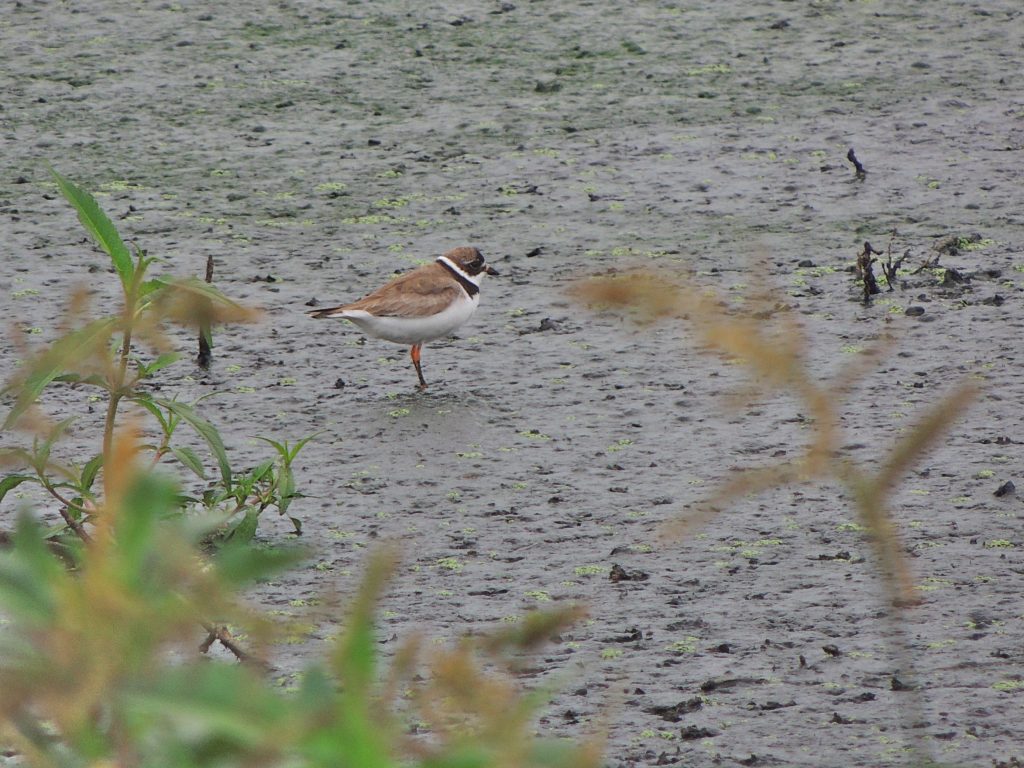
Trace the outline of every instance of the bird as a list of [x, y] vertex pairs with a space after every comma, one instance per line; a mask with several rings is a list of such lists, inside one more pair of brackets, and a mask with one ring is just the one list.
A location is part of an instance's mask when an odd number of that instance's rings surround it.
[[422, 390], [428, 386], [421, 369], [421, 348], [423, 343], [449, 335], [473, 315], [480, 301], [480, 281], [485, 274], [497, 276], [499, 272], [487, 264], [481, 252], [475, 247], [464, 246], [449, 250], [432, 262], [402, 274], [375, 291], [352, 303], [307, 312], [314, 319], [337, 318], [349, 320], [369, 335], [396, 343], [411, 345], [410, 356], [419, 380], [418, 388]]

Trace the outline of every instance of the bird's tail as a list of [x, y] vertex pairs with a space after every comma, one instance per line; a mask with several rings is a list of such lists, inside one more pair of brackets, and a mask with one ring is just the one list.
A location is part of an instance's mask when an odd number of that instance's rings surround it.
[[306, 313], [311, 317], [317, 319], [335, 317], [343, 314], [346, 308], [345, 306], [337, 306], [335, 307], [313, 310]]

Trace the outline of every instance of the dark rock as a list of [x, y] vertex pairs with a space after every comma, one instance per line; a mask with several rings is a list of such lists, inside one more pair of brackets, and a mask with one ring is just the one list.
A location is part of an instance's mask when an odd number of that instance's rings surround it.
[[655, 706], [645, 709], [646, 713], [655, 715], [669, 722], [679, 722], [684, 715], [700, 710], [703, 705], [703, 700], [699, 697], [695, 697], [688, 700], [681, 701], [673, 705]]
[[645, 581], [649, 578], [649, 574], [638, 570], [628, 571], [617, 564], [613, 564], [609, 573], [609, 580], [614, 583], [622, 581]]
[[1000, 485], [994, 493], [995, 497], [1001, 497], [1015, 494], [1015, 484], [1011, 481], [1007, 481]]
[[713, 738], [719, 734], [712, 729], [691, 725], [682, 729], [680, 733], [680, 739], [685, 741], [707, 738]]

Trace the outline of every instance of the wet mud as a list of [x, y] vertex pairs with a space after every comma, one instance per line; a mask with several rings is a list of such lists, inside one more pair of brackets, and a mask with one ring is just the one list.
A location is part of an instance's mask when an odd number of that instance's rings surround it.
[[[320, 431], [296, 466], [309, 564], [255, 590], [252, 599], [297, 628], [274, 661], [284, 681], [323, 650], [374, 546], [399, 541], [404, 561], [380, 608], [380, 643], [385, 656], [414, 632], [438, 642], [512, 621], [528, 609], [578, 600], [590, 616], [527, 662], [522, 682], [553, 690], [537, 730], [570, 738], [607, 730], [608, 765], [898, 765], [909, 741], [900, 724], [913, 685], [924, 688], [925, 719], [915, 731], [942, 760], [978, 766], [1024, 758], [1021, 503], [1005, 483], [1021, 480], [1024, 330], [1021, 183], [1024, 124], [1022, 11], [1017, 2], [611, 3], [235, 2], [231, 4], [19, 1], [0, 10], [0, 129], [6, 149], [0, 157], [0, 315], [38, 340], [51, 338], [70, 289], [85, 283], [103, 307], [115, 283], [47, 176], [47, 163], [96, 193], [127, 238], [164, 260], [167, 273], [201, 275], [211, 255], [219, 288], [265, 310], [261, 324], [217, 330], [209, 371], [184, 363], [166, 370], [156, 385], [202, 404], [242, 468], [266, 456], [257, 435], [296, 438]], [[806, 328], [809, 368], [823, 379], [878, 343], [888, 351], [842, 407], [845, 454], [874, 468], [923, 411], [964, 379], [981, 385], [981, 396], [898, 488], [892, 501], [923, 602], [903, 614], [918, 673], [913, 681], [890, 653], [891, 625], [870, 547], [838, 487], [800, 486], [742, 500], [683, 542], [664, 541], [658, 526], [691, 508], [736, 471], [798, 456], [811, 428], [800, 402], [775, 394], [735, 405], [744, 372], [694, 348], [682, 321], [646, 328], [572, 304], [565, 291], [576, 278], [642, 264], [679, 272], [729, 299], [766, 289]], [[484, 283], [480, 310], [458, 336], [423, 348], [428, 390], [418, 393], [406, 349], [304, 315], [310, 304], [354, 300], [399, 271], [461, 244], [477, 245], [503, 274]], [[865, 243], [904, 262], [890, 293], [880, 263], [874, 267], [880, 290], [866, 306], [854, 269]], [[55, 388], [43, 402], [54, 417], [82, 410], [86, 393]], [[292, 525], [267, 515], [259, 538], [284, 542]], [[66, 451], [86, 450], [93, 417], [84, 415]], [[18, 348], [0, 339], [0, 374], [13, 373]], [[5, 526], [17, 509], [8, 499], [0, 511]]]

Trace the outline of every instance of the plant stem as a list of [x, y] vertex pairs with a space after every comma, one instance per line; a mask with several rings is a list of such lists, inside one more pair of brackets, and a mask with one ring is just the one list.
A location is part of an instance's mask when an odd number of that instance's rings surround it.
[[73, 518], [67, 506], [62, 506], [59, 511], [65, 522], [83, 542], [88, 542], [92, 541], [91, 537], [81, 524]]
[[81, 506], [75, 504], [61, 494], [49, 483], [44, 475], [40, 475], [41, 484], [46, 491], [58, 501], [61, 505], [59, 512], [67, 525], [71, 528], [78, 537], [87, 542], [92, 540], [83, 525], [72, 516], [70, 512], [71, 508], [77, 510], [84, 514], [89, 512]]
[[119, 403], [124, 394], [131, 348], [132, 332], [137, 308], [138, 290], [147, 265], [142, 254], [140, 252], [131, 283], [125, 287], [123, 318], [122, 341], [119, 357], [113, 380], [109, 382], [110, 399], [108, 404], [104, 427], [103, 452], [105, 463], [110, 459], [114, 431]]

